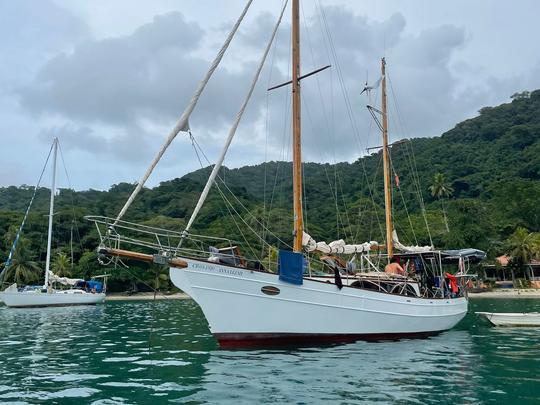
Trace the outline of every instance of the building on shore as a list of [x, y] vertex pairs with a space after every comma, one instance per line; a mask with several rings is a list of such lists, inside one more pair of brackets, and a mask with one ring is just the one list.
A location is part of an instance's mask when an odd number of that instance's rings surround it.
[[503, 255], [496, 258], [494, 264], [487, 264], [483, 265], [484, 274], [483, 281], [492, 282], [497, 286], [504, 288], [523, 287], [519, 285], [519, 280], [527, 280], [530, 284], [530, 288], [540, 288], [540, 261], [534, 259], [520, 268], [511, 265], [511, 256]]

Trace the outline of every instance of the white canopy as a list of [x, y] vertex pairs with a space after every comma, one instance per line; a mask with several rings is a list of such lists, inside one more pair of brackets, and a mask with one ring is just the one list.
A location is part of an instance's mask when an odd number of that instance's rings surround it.
[[378, 242], [374, 241], [366, 242], [362, 244], [346, 244], [344, 240], [342, 239], [331, 242], [328, 244], [325, 242], [317, 242], [308, 234], [304, 231], [303, 236], [303, 245], [308, 252], [317, 251], [328, 254], [334, 253], [337, 254], [343, 254], [366, 253], [370, 251], [373, 246], [378, 246]]

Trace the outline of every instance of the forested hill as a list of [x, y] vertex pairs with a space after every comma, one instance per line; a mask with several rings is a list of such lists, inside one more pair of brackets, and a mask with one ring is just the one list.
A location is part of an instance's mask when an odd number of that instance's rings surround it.
[[[460, 123], [440, 137], [415, 139], [393, 146], [391, 152], [394, 172], [399, 179], [399, 188], [394, 187], [393, 197], [396, 228], [405, 242], [429, 243], [429, 236], [422, 213], [421, 192], [433, 242], [440, 247], [476, 247], [487, 250], [491, 256], [502, 253], [504, 240], [519, 226], [536, 232], [540, 230], [540, 90], [515, 94], [511, 102], [500, 106], [483, 108], [478, 116]], [[308, 231], [319, 240], [333, 240], [337, 237], [358, 240], [382, 240], [382, 187], [381, 152], [361, 158], [354, 163], [324, 164], [308, 163], [304, 165], [305, 200]], [[286, 241], [291, 241], [291, 163], [270, 162], [265, 164], [234, 169], [223, 169], [221, 175], [225, 182], [220, 188], [232, 206], [227, 205], [215, 188], [201, 213], [193, 231], [240, 237], [236, 223], [244, 222], [255, 230], [262, 232], [261, 223], [267, 223], [273, 234]], [[85, 272], [94, 271], [93, 252], [98, 240], [91, 226], [81, 218], [86, 214], [115, 216], [133, 189], [133, 184], [122, 183], [111, 187], [108, 191], [81, 191], [61, 190], [57, 200], [56, 246], [68, 246], [72, 221], [74, 214], [82, 241], [77, 245], [76, 258], [85, 262]], [[203, 169], [163, 183], [152, 189], [145, 189], [130, 209], [126, 218], [178, 230], [185, 224], [205, 183], [209, 169]], [[0, 254], [5, 257], [32, 193], [33, 187], [0, 187], [0, 231], [4, 236], [0, 244]], [[46, 226], [44, 214], [48, 207], [48, 190], [44, 188], [39, 190], [24, 236], [37, 261], [44, 259]], [[438, 172], [438, 191], [443, 187], [441, 198], [433, 197], [430, 189]], [[271, 234], [266, 240], [277, 246], [279, 241]], [[253, 243], [258, 239], [247, 231], [246, 238]]]

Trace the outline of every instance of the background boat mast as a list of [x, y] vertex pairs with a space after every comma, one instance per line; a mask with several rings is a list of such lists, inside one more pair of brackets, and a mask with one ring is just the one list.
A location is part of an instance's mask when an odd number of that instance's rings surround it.
[[303, 224], [302, 197], [301, 135], [301, 115], [300, 78], [300, 44], [299, 9], [299, 0], [293, 0], [292, 3], [292, 116], [293, 138], [293, 190], [294, 212], [294, 239], [293, 250], [296, 252], [302, 252]]
[[392, 216], [391, 182], [390, 163], [388, 140], [387, 100], [385, 66], [386, 65], [385, 58], [382, 58], [381, 62], [382, 88], [382, 117], [383, 151], [384, 179], [385, 209], [386, 231], [386, 241], [388, 258], [393, 257], [393, 239], [392, 235], [393, 231]]
[[49, 280], [49, 273], [51, 257], [52, 234], [52, 230], [54, 211], [54, 205], [56, 182], [56, 170], [57, 160], [58, 140], [56, 137], [53, 142], [53, 155], [52, 178], [49, 214], [48, 231], [47, 252], [46, 256], [45, 277], [44, 288], [48, 288]]

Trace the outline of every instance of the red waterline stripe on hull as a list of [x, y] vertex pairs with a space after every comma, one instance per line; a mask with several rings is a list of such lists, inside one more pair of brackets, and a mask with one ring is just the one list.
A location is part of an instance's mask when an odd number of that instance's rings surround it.
[[365, 334], [277, 334], [269, 333], [251, 334], [233, 333], [213, 334], [218, 341], [221, 348], [252, 348], [265, 347], [288, 346], [314, 346], [324, 344], [348, 343], [361, 340], [366, 341], [384, 341], [406, 339], [421, 339], [437, 335], [443, 331], [435, 331], [431, 332], [415, 332], [393, 333]]

